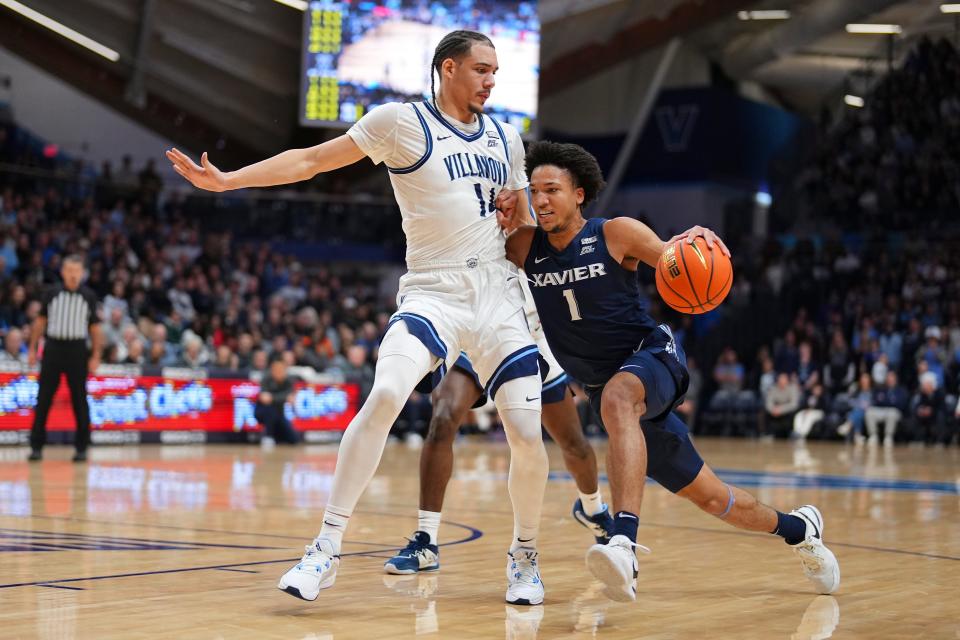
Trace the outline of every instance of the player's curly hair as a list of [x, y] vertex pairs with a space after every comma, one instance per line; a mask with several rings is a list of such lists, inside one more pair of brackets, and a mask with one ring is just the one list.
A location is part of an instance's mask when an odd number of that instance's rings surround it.
[[600, 167], [595, 157], [582, 147], [575, 144], [541, 141], [531, 144], [526, 155], [526, 171], [529, 178], [537, 167], [545, 165], [555, 166], [565, 170], [571, 175], [574, 187], [584, 188], [584, 207], [593, 201], [601, 190], [606, 186]]
[[436, 95], [434, 85], [434, 70], [437, 76], [441, 76], [441, 66], [444, 60], [451, 58], [458, 61], [468, 54], [474, 44], [478, 43], [493, 47], [493, 43], [488, 36], [478, 32], [466, 30], [458, 30], [449, 33], [442, 38], [435, 50], [431, 65], [431, 90], [432, 102], [436, 108]]

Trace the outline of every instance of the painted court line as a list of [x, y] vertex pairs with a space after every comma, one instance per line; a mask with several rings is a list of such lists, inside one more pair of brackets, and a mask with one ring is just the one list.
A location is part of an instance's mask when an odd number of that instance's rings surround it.
[[[300, 558], [288, 558], [284, 559], [181, 568], [86, 577], [60, 579], [18, 583], [0, 584], [0, 589], [33, 586], [56, 587], [65, 583], [146, 576], [209, 570], [235, 570], [239, 567], [245, 567], [296, 562]], [[482, 531], [471, 526], [457, 523], [447, 523], [452, 525], [467, 529], [470, 533], [464, 538], [439, 545], [440, 546], [451, 546], [467, 543], [482, 537]], [[341, 554], [342, 557], [355, 556], [371, 556], [381, 558], [385, 556], [374, 556], [372, 554], [392, 552], [396, 551], [399, 547], [391, 546], [389, 547]], [[83, 590], [83, 588], [71, 587], [76, 590]], [[250, 573], [257, 573], [252, 571], [244, 571]]]
[[[205, 533], [213, 533], [237, 536], [249, 536], [296, 540], [302, 544], [306, 537], [263, 532], [241, 531], [182, 526], [94, 519], [72, 516], [27, 515], [11, 515], [7, 517], [16, 517], [26, 519], [34, 519], [51, 520], [59, 522], [79, 522], [117, 526], [164, 529]], [[393, 517], [413, 517], [408, 513], [395, 513], [376, 511], [356, 510], [353, 514], [360, 514], [377, 515]], [[465, 529], [473, 535], [465, 543], [483, 535], [479, 531], [470, 526], [444, 520], [444, 524]], [[389, 545], [382, 543], [348, 540], [344, 544], [375, 546], [380, 547]], [[244, 545], [234, 545], [242, 549]], [[415, 510], [419, 506], [415, 506], [411, 508]], [[230, 547], [230, 545], [214, 545]], [[278, 547], [262, 547], [266, 549]]]
[[[198, 542], [190, 541], [177, 541], [121, 537], [93, 534], [41, 531], [37, 530], [0, 528], [0, 543], [4, 538], [23, 539], [29, 539], [33, 545], [51, 547], [50, 551], [68, 548], [78, 550], [97, 550], [89, 548], [89, 544], [100, 541], [117, 545], [127, 545], [132, 550], [139, 550], [143, 544], [162, 546], [178, 547], [182, 550], [189, 550], [193, 548], [217, 548], [263, 550], [275, 550], [280, 548], [257, 546]], [[74, 544], [56, 542], [48, 543], [44, 541], [50, 538], [73, 542]]]
[[259, 571], [254, 571], [250, 570], [240, 569], [224, 567], [220, 567], [215, 570], [234, 572], [240, 572], [244, 573], [253, 574], [259, 573]]
[[58, 589], [73, 590], [85, 590], [84, 588], [80, 587], [67, 586], [55, 584], [47, 584], [36, 584], [36, 586], [41, 587], [54, 588]]
[[0, 589], [28, 586], [54, 586], [66, 583], [101, 580], [152, 575], [157, 575], [239, 567], [281, 563], [296, 561], [300, 558], [287, 559], [220, 565], [204, 566], [128, 573], [52, 580], [6, 584], [0, 585]]

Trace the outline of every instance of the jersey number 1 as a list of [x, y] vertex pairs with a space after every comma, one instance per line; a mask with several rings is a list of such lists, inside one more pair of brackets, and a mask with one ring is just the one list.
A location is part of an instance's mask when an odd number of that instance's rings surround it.
[[582, 319], [574, 293], [573, 289], [563, 289], [563, 295], [568, 304], [572, 322], [573, 321], [577, 321]]
[[481, 217], [485, 217], [487, 213], [495, 212], [496, 206], [494, 202], [495, 194], [495, 190], [491, 188], [489, 194], [489, 200], [485, 201], [482, 187], [480, 183], [475, 183], [475, 192], [478, 198], [480, 209], [480, 213]]

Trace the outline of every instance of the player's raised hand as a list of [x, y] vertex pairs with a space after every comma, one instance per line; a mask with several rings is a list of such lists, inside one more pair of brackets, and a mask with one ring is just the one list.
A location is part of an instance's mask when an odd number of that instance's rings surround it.
[[210, 191], [221, 192], [228, 189], [224, 174], [210, 162], [206, 151], [201, 156], [201, 165], [197, 164], [186, 155], [174, 147], [166, 152], [166, 156], [171, 162], [174, 170], [198, 188]]
[[689, 243], [693, 243], [697, 237], [703, 237], [708, 246], [712, 249], [716, 246], [729, 258], [731, 253], [724, 243], [716, 233], [710, 229], [699, 225], [695, 225], [689, 229], [675, 236], [668, 241], [668, 245], [680, 240], [685, 240]]

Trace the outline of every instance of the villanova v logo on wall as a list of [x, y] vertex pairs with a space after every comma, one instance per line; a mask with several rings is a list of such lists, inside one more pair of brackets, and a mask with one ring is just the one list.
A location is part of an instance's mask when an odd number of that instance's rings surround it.
[[659, 107], [655, 110], [655, 117], [666, 152], [679, 153], [687, 151], [689, 141], [696, 124], [699, 114], [699, 104], [682, 104], [675, 106], [670, 105]]

